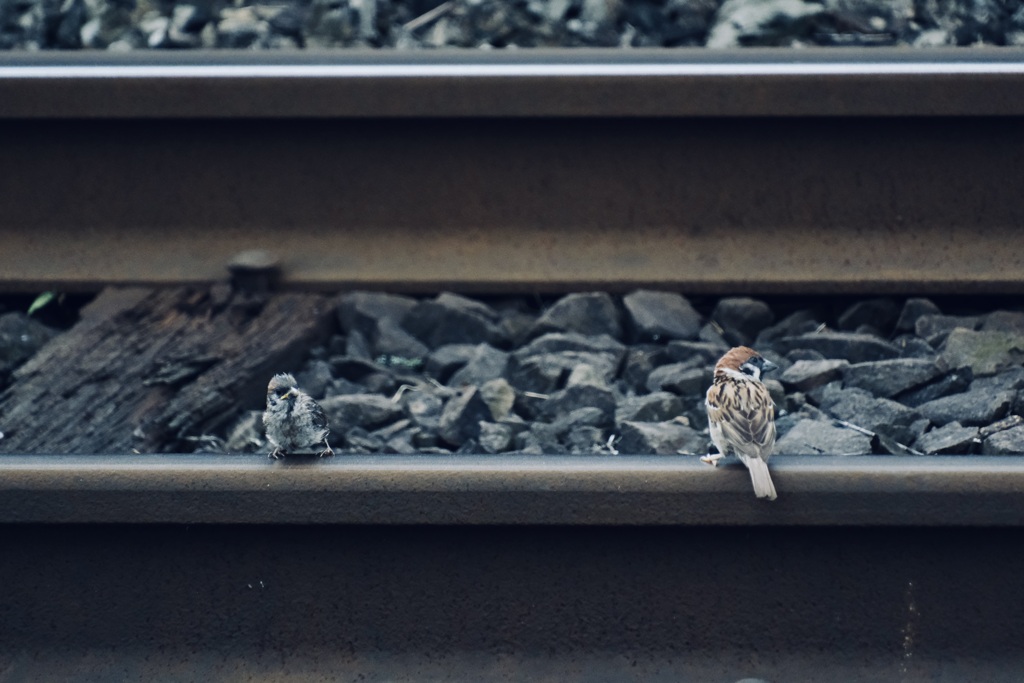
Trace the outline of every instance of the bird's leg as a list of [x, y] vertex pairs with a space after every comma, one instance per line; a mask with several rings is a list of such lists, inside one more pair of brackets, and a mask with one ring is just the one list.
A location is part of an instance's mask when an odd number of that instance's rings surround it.
[[276, 460], [280, 459], [286, 454], [278, 447], [273, 450], [273, 451], [269, 453], [268, 457], [271, 459]]
[[725, 457], [723, 453], [717, 453], [715, 454], [709, 454], [701, 457], [700, 460], [706, 464], [708, 464], [714, 467], [717, 467], [718, 461]]
[[334, 456], [335, 454], [333, 450], [330, 446], [325, 436], [324, 443], [325, 449], [319, 453], [319, 457], [323, 458], [324, 457]]

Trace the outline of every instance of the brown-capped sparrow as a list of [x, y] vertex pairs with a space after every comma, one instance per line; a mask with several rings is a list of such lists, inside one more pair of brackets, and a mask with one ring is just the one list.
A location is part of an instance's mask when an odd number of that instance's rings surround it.
[[[327, 440], [329, 429], [326, 416], [321, 406], [307, 394], [298, 388], [296, 380], [292, 375], [282, 373], [274, 376], [268, 384], [266, 407], [263, 417], [267, 438], [274, 449], [268, 456], [273, 459], [278, 459], [286, 455], [315, 452], [321, 457], [335, 455]], [[322, 443], [323, 449], [317, 450]]]
[[708, 416], [710, 435], [720, 454], [702, 457], [702, 461], [715, 465], [719, 459], [730, 454], [736, 455], [749, 470], [755, 494], [759, 498], [776, 499], [777, 495], [767, 464], [776, 440], [775, 407], [768, 390], [761, 380], [762, 374], [778, 368], [775, 364], [765, 359], [753, 349], [741, 346], [733, 348], [720, 358], [715, 367], [712, 386], [707, 391], [705, 404]]

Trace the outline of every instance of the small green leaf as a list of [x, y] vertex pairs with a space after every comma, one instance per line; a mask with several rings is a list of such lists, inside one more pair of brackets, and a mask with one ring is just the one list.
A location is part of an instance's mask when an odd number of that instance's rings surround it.
[[51, 291], [47, 291], [36, 297], [36, 298], [28, 308], [27, 315], [31, 315], [38, 310], [44, 307], [48, 304], [57, 296], [56, 292]]

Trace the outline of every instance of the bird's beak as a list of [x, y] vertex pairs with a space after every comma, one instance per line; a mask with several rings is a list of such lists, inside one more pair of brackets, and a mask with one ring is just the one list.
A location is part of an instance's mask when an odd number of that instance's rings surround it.
[[281, 396], [282, 400], [288, 400], [296, 397], [298, 389], [293, 387], [288, 390], [284, 395]]
[[766, 359], [764, 359], [762, 367], [762, 374], [767, 373], [778, 369], [778, 366], [772, 362]]

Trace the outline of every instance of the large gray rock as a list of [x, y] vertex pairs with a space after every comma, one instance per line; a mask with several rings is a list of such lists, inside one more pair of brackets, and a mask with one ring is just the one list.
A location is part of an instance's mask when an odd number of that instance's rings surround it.
[[979, 377], [971, 382], [970, 387], [970, 391], [987, 391], [992, 393], [1000, 391], [1019, 391], [1024, 388], [1024, 367], [1011, 367], [995, 375]]
[[806, 421], [822, 421], [831, 424], [833, 419], [825, 412], [807, 403], [798, 404], [791, 399], [803, 399], [801, 394], [789, 394], [793, 406], [787, 406], [787, 412], [777, 415], [775, 421], [778, 440], [797, 424]]
[[526, 345], [514, 351], [513, 356], [520, 358], [541, 354], [570, 351], [577, 352], [604, 353], [610, 354], [621, 360], [625, 353], [627, 347], [620, 342], [607, 335], [588, 336], [576, 333], [550, 333], [537, 338]]
[[877, 298], [856, 302], [847, 308], [837, 319], [837, 327], [844, 331], [857, 331], [860, 327], [868, 326], [887, 333], [894, 327], [900, 313], [900, 307], [894, 300], [887, 298]]
[[966, 391], [973, 381], [973, 374], [969, 367], [957, 370], [950, 371], [929, 383], [902, 393], [896, 396], [894, 399], [910, 407], [915, 407], [942, 397]]
[[937, 353], [933, 347], [923, 340], [911, 334], [902, 334], [891, 340], [893, 345], [900, 349], [900, 358], [914, 358], [932, 360], [936, 359]]
[[988, 437], [982, 444], [982, 453], [989, 455], [1019, 455], [1024, 454], [1024, 426], [1019, 426], [1014, 428], [998, 432]]
[[854, 364], [844, 368], [842, 373], [844, 386], [864, 389], [879, 397], [889, 398], [927, 383], [943, 373], [935, 361], [909, 358], [887, 360]]
[[998, 420], [979, 429], [979, 436], [984, 439], [998, 432], [1014, 428], [1024, 424], [1024, 417], [1016, 414], [1012, 414], [1002, 419]]
[[511, 425], [488, 422], [480, 422], [478, 430], [478, 442], [483, 452], [493, 454], [511, 450], [514, 443], [515, 432]]
[[487, 343], [496, 346], [501, 346], [506, 342], [498, 314], [481, 302], [460, 295], [444, 292], [432, 300], [419, 302], [403, 316], [401, 326], [432, 349], [448, 344], [466, 343], [471, 344]]
[[626, 421], [617, 426], [621, 438], [615, 445], [620, 454], [674, 454], [681, 453], [702, 455], [707, 452], [708, 439], [692, 428], [674, 421], [658, 422]]
[[941, 313], [940, 308], [930, 300], [925, 298], [910, 298], [906, 300], [896, 323], [895, 330], [901, 332], [911, 332], [916, 330], [917, 321], [922, 317], [926, 315], [936, 315]]
[[380, 452], [386, 448], [386, 441], [380, 437], [368, 432], [365, 428], [357, 426], [349, 429], [342, 434], [342, 444], [340, 447], [344, 452], [352, 454], [369, 453], [375, 453]]
[[436, 431], [439, 426], [441, 416], [445, 403], [445, 399], [431, 392], [413, 390], [404, 392], [399, 402], [405, 414], [409, 416], [415, 424], [430, 432]]
[[623, 303], [626, 313], [627, 327], [630, 333], [630, 339], [635, 342], [695, 339], [700, 330], [701, 324], [700, 315], [691, 305], [687, 299], [678, 293], [647, 290], [637, 290], [623, 297]]
[[[220, 11], [220, 20], [216, 22], [215, 47], [230, 49], [252, 49], [269, 46], [271, 39], [271, 32], [269, 23], [256, 7], [248, 6], [246, 7], [226, 7]], [[158, 34], [151, 34], [149, 38], [150, 47], [168, 48], [177, 46], [170, 36], [162, 37]]]
[[544, 394], [549, 394], [565, 386], [567, 380], [574, 368], [582, 364], [590, 365], [603, 377], [605, 383], [609, 383], [614, 377], [619, 366], [619, 359], [612, 354], [574, 351], [564, 351], [522, 357], [514, 353], [510, 359], [507, 375], [509, 382], [519, 390]]
[[730, 349], [727, 344], [698, 341], [672, 341], [665, 346], [665, 353], [672, 362], [687, 363], [693, 366], [704, 366], [713, 367], [717, 360]]
[[981, 321], [977, 316], [960, 316], [936, 314], [937, 315], [925, 315], [920, 317], [915, 324], [915, 334], [933, 346], [938, 346], [945, 340], [952, 331], [958, 328], [973, 330], [977, 328]]
[[620, 312], [613, 299], [607, 293], [595, 292], [593, 293], [575, 293], [567, 295], [557, 301], [537, 319], [532, 334], [539, 335], [555, 332], [571, 332], [586, 335], [607, 335], [615, 339], [622, 339], [623, 332]]
[[372, 346], [367, 336], [358, 330], [353, 330], [348, 333], [344, 340], [344, 345], [339, 344], [337, 340], [332, 340], [332, 350], [336, 352], [335, 355], [343, 355], [368, 361], [373, 360], [373, 351]]
[[411, 454], [416, 453], [418, 449], [413, 442], [420, 433], [420, 428], [412, 424], [412, 419], [403, 419], [372, 432], [370, 436], [378, 438], [384, 442], [379, 452], [394, 454]]
[[975, 446], [979, 431], [977, 427], [965, 427], [955, 421], [925, 433], [915, 442], [914, 447], [921, 452], [928, 454], [966, 454], [971, 452]]
[[478, 344], [446, 344], [430, 352], [426, 359], [424, 369], [427, 375], [443, 383], [447, 383], [449, 379], [456, 371], [464, 366], [477, 354]]
[[333, 375], [336, 379], [326, 391], [326, 395], [361, 393], [384, 393], [394, 390], [397, 386], [397, 380], [394, 374], [388, 367], [359, 358], [344, 356], [332, 356], [329, 361]]
[[763, 352], [767, 348], [774, 348], [774, 342], [785, 337], [794, 337], [814, 332], [820, 324], [813, 312], [809, 310], [800, 310], [789, 315], [772, 325], [762, 330], [757, 336], [754, 346]]
[[715, 307], [710, 318], [720, 326], [726, 339], [735, 344], [750, 345], [760, 332], [774, 322], [774, 314], [768, 305], [762, 301], [746, 297], [728, 297], [720, 300]]
[[332, 432], [343, 432], [352, 427], [360, 427], [364, 429], [372, 429], [400, 419], [403, 415], [402, 407], [398, 403], [378, 394], [349, 394], [325, 398], [320, 403], [328, 419]]
[[651, 422], [660, 422], [672, 420], [683, 412], [683, 404], [677, 396], [667, 392], [656, 392], [651, 394], [625, 398], [618, 403], [614, 410], [616, 422], [632, 421]]
[[592, 385], [584, 384], [578, 384], [553, 393], [541, 406], [540, 417], [550, 420], [562, 415], [570, 413], [580, 408], [595, 408], [607, 417], [607, 423], [611, 424], [611, 419], [616, 410], [616, 402], [614, 394], [609, 390]]
[[526, 430], [516, 435], [515, 446], [517, 451], [527, 454], [559, 454], [564, 453], [564, 446], [560, 443], [557, 426], [545, 423], [534, 423]]
[[992, 375], [1007, 367], [1024, 364], [1024, 337], [1014, 333], [993, 330], [980, 331], [958, 328], [950, 332], [942, 349], [941, 358], [951, 368], [960, 368], [969, 367], [975, 376]]
[[841, 399], [845, 393], [850, 391], [862, 393], [864, 395], [870, 397], [870, 393], [863, 390], [855, 389], [844, 389], [841, 380], [836, 380], [827, 384], [815, 388], [805, 393], [805, 397], [811, 404], [823, 410], [827, 410], [830, 406]]
[[613, 420], [608, 411], [592, 406], [585, 406], [574, 410], [566, 414], [561, 415], [550, 423], [559, 439], [563, 440], [574, 430], [585, 427], [592, 427], [602, 429], [613, 426]]
[[10, 373], [34, 354], [51, 339], [56, 336], [57, 332], [25, 314], [18, 312], [11, 312], [0, 315], [0, 388]]
[[579, 364], [572, 368], [566, 379], [566, 386], [569, 387], [583, 385], [597, 387], [603, 389], [610, 389], [609, 378], [605, 370], [584, 363]]
[[445, 405], [439, 420], [439, 436], [447, 443], [453, 446], [461, 446], [465, 441], [479, 438], [481, 422], [489, 422], [492, 418], [489, 406], [482, 398], [476, 387], [467, 387], [450, 399]]
[[636, 393], [647, 391], [646, 386], [648, 376], [653, 369], [667, 362], [667, 357], [664, 347], [660, 347], [644, 345], [639, 345], [630, 348], [625, 355], [619, 374], [619, 378], [624, 384], [624, 390]]
[[722, 48], [746, 46], [791, 46], [795, 42], [809, 38], [816, 22], [825, 12], [824, 6], [815, 2], [806, 2], [802, 0], [726, 0], [721, 6], [717, 15], [717, 21], [710, 31], [706, 44], [710, 48]]
[[[821, 361], [828, 360], [820, 353], [814, 350], [797, 348], [787, 352], [784, 357], [791, 365], [799, 361]], [[832, 359], [835, 360], [845, 360], [843, 359]]]
[[570, 454], [584, 454], [607, 453], [605, 430], [595, 426], [584, 425], [573, 428], [562, 440]]
[[340, 325], [344, 332], [358, 331], [370, 338], [375, 337], [379, 323], [383, 320], [399, 321], [417, 305], [417, 300], [411, 297], [378, 292], [354, 291], [343, 295], [338, 299], [337, 312]]
[[[136, 8], [120, 3], [115, 0], [99, 0], [94, 3], [84, 3], [85, 6], [92, 10], [90, 19], [81, 26], [80, 37], [84, 47], [94, 49], [106, 49], [113, 46], [117, 49], [129, 49], [143, 46], [144, 36], [138, 23], [133, 23], [133, 12]], [[192, 8], [201, 11], [200, 8]]]
[[890, 359], [899, 357], [900, 351], [897, 347], [872, 335], [855, 333], [826, 331], [778, 339], [774, 343], [774, 348], [777, 352], [785, 354], [796, 349], [806, 349], [816, 351], [826, 358], [835, 359], [844, 359], [852, 363], [859, 363]]
[[937, 425], [942, 425], [957, 421], [964, 425], [986, 425], [1003, 417], [1007, 412], [1015, 397], [1015, 392], [1007, 391], [993, 392], [976, 390], [943, 397], [917, 406], [916, 410]]
[[828, 383], [842, 376], [843, 369], [849, 366], [849, 362], [843, 359], [826, 359], [824, 360], [798, 360], [783, 372], [779, 380], [784, 386], [797, 391], [805, 392]]
[[509, 340], [513, 349], [523, 345], [529, 340], [532, 329], [536, 319], [536, 314], [511, 306], [496, 309], [500, 317], [499, 328], [502, 332], [503, 337]]
[[980, 329], [983, 331], [1001, 331], [1015, 334], [1018, 336], [1024, 336], [1024, 312], [999, 310], [1001, 311], [995, 311], [985, 316]]
[[455, 387], [466, 385], [481, 385], [491, 380], [503, 377], [508, 366], [509, 354], [493, 347], [488, 344], [480, 344], [475, 347], [473, 352], [466, 364], [455, 372], [448, 380], [449, 385]]
[[306, 393], [315, 398], [323, 398], [326, 394], [326, 390], [333, 380], [333, 376], [331, 370], [331, 366], [326, 360], [311, 360], [301, 372], [297, 373], [296, 378], [299, 385]]
[[400, 326], [395, 319], [385, 319], [379, 321], [375, 337], [369, 339], [374, 358], [388, 362], [422, 364], [422, 360], [429, 354], [429, 349], [420, 341]]
[[927, 421], [922, 419], [920, 413], [892, 400], [875, 397], [861, 390], [849, 389], [842, 391], [838, 399], [830, 404], [826, 410], [835, 417], [872, 432], [882, 434], [903, 444], [912, 444], [927, 426]]
[[590, 337], [574, 333], [551, 333], [538, 338], [511, 354], [506, 378], [519, 390], [547, 394], [561, 388], [574, 368], [582, 364], [590, 365], [606, 382], [610, 382], [616, 375], [626, 349], [623, 344], [606, 335]]
[[269, 452], [273, 448], [268, 447], [265, 437], [265, 431], [262, 421], [263, 410], [245, 411], [245, 413], [228, 429], [224, 450], [230, 453], [265, 451]]
[[503, 378], [498, 378], [485, 382], [480, 387], [480, 396], [488, 406], [492, 417], [496, 421], [506, 420], [511, 415], [516, 399], [515, 389]]
[[775, 452], [782, 454], [799, 454], [855, 455], [870, 454], [872, 450], [870, 437], [854, 430], [836, 426], [828, 422], [813, 420], [804, 420], [797, 423], [776, 443]]
[[648, 376], [646, 384], [647, 390], [653, 392], [668, 391], [681, 396], [694, 396], [703, 395], [711, 384], [714, 372], [710, 366], [702, 367], [691, 367], [683, 363], [675, 363], [661, 366], [652, 370]]
[[726, 339], [720, 326], [712, 321], [710, 321], [703, 326], [698, 334], [698, 341], [719, 346], [726, 349], [736, 345], [736, 341], [730, 341]]

